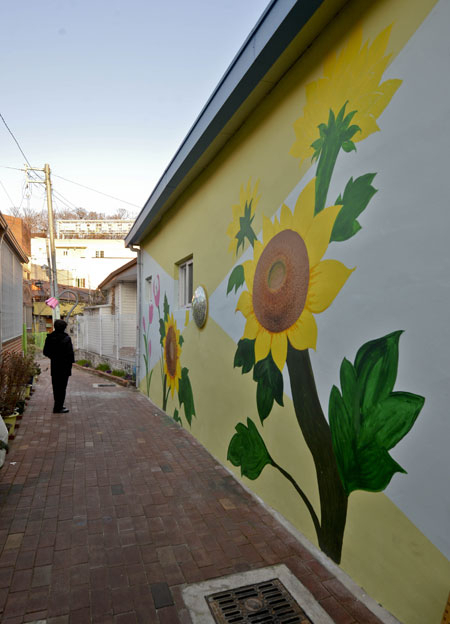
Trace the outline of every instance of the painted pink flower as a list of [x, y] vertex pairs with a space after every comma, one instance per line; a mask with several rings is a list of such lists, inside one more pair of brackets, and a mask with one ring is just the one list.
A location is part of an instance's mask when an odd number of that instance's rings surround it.
[[59, 301], [55, 297], [51, 297], [44, 302], [53, 309], [54, 309], [59, 305]]
[[156, 306], [159, 308], [160, 296], [160, 280], [159, 275], [157, 275], [154, 281], [153, 286], [153, 293], [155, 301]]
[[146, 325], [145, 318], [144, 315], [142, 319], [144, 332], [146, 331]]
[[149, 320], [149, 325], [153, 324], [152, 323], [153, 318], [154, 308], [153, 304], [150, 304], [149, 307], [149, 312], [148, 316]]

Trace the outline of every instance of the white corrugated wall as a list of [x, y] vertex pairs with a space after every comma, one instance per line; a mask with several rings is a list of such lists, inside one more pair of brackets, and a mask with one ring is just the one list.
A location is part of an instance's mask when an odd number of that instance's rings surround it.
[[3, 342], [17, 337], [22, 334], [23, 318], [23, 290], [22, 267], [20, 262], [5, 239], [1, 247], [1, 256], [0, 269], [2, 272], [1, 289], [2, 287], [1, 297], [2, 315], [1, 313], [2, 325], [2, 338]]

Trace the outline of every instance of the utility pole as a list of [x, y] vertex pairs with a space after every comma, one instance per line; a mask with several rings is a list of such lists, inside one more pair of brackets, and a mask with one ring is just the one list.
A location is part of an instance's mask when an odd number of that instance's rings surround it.
[[[49, 164], [45, 164], [43, 169], [32, 168], [26, 165], [25, 166], [25, 172], [27, 176], [27, 183], [45, 184], [47, 197], [48, 219], [48, 234], [49, 248], [48, 252], [50, 292], [52, 297], [57, 297], [58, 291], [57, 269], [55, 248], [54, 235], [54, 223], [52, 201], [52, 193], [50, 172], [50, 168]], [[45, 173], [45, 180], [38, 179], [40, 180], [31, 179], [28, 175], [28, 171], [40, 171]], [[59, 305], [56, 309], [52, 310], [53, 321], [60, 318]]]

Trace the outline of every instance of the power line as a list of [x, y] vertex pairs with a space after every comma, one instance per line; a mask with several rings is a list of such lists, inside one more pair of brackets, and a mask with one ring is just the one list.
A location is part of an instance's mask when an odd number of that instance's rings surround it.
[[29, 167], [31, 167], [31, 165], [27, 158], [18, 141], [10, 129], [1, 113], [0, 112], [0, 117], [8, 131], [12, 137], [16, 144]]
[[[105, 193], [92, 188], [77, 182], [72, 181], [65, 178], [57, 175], [53, 173], [53, 177], [56, 177], [65, 181], [81, 187], [109, 198], [126, 204], [136, 208], [142, 207], [127, 201]], [[31, 169], [33, 168], [30, 163], [18, 141], [10, 129], [5, 120], [2, 114], [0, 112], [0, 117], [11, 136], [15, 142], [26, 162]], [[63, 195], [59, 194], [67, 203], [73, 203], [66, 199], [65, 199]], [[38, 178], [42, 180], [41, 176], [35, 174]], [[15, 169], [12, 167], [6, 167], [4, 168]]]
[[77, 182], [72, 181], [65, 178], [61, 176], [59, 176], [53, 173], [53, 177], [55, 177], [76, 185], [86, 189], [97, 193], [103, 195], [107, 197], [121, 202], [137, 208], [140, 208], [140, 206], [127, 201], [116, 197], [97, 190]]
[[11, 203], [11, 207], [14, 207], [14, 203], [9, 194], [6, 188], [1, 180], [0, 179], [0, 184], [2, 187], [9, 200]]

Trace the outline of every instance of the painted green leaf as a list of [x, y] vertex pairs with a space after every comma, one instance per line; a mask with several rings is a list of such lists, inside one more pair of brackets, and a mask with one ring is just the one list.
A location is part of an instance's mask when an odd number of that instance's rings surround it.
[[252, 227], [252, 223], [255, 217], [251, 213], [252, 199], [250, 202], [246, 202], [244, 209], [244, 216], [240, 217], [239, 221], [240, 223], [240, 231], [235, 235], [238, 242], [236, 250], [236, 254], [238, 253], [240, 246], [244, 247], [246, 237], [253, 248], [254, 243], [257, 238]]
[[342, 198], [340, 195], [336, 201], [337, 205], [342, 204], [342, 207], [337, 217], [331, 234], [330, 241], [342, 241], [347, 240], [353, 236], [362, 228], [356, 219], [366, 208], [372, 197], [378, 191], [371, 185], [376, 175], [371, 173], [359, 177], [354, 181], [352, 177], [347, 184]]
[[333, 386], [330, 394], [329, 405], [329, 421], [332, 438], [332, 443], [338, 466], [340, 477], [347, 495], [352, 491], [348, 489], [348, 482], [351, 474], [357, 474], [358, 470], [356, 464], [354, 450], [354, 443], [356, 437], [350, 413], [346, 408], [340, 393], [337, 387]]
[[164, 321], [167, 322], [169, 317], [170, 309], [166, 293], [165, 292], [164, 299]]
[[340, 380], [342, 391], [342, 398], [346, 409], [349, 414], [352, 414], [359, 406], [359, 399], [360, 401], [358, 381], [354, 366], [344, 357], [340, 370]]
[[194, 401], [191, 384], [189, 379], [188, 370], [185, 366], [181, 372], [181, 377], [179, 381], [178, 397], [180, 406], [184, 404], [184, 411], [186, 419], [189, 425], [191, 425], [192, 417], [195, 416], [195, 412]]
[[165, 324], [163, 319], [159, 319], [159, 324], [160, 342], [161, 346], [163, 345], [163, 341], [165, 337]]
[[346, 152], [348, 153], [352, 151], [356, 151], [356, 147], [353, 141], [349, 140], [348, 141], [344, 141], [342, 144], [342, 149]]
[[184, 339], [182, 335], [180, 333], [179, 340], [179, 346], [181, 347], [183, 345], [184, 341]]
[[227, 287], [227, 296], [234, 288], [235, 292], [242, 286], [245, 281], [244, 273], [244, 269], [242, 265], [237, 265], [233, 270], [230, 276]]
[[255, 361], [255, 355], [254, 348], [255, 340], [241, 339], [238, 344], [234, 359], [234, 367], [242, 367], [242, 375], [251, 371], [254, 365]]
[[424, 397], [407, 392], [393, 392], [397, 374], [398, 358], [398, 344], [401, 331], [397, 331], [379, 339], [368, 342], [359, 349], [353, 366], [346, 358], [341, 364], [340, 377], [342, 395], [334, 385], [331, 391], [329, 403], [329, 420], [333, 446], [341, 479], [347, 494], [357, 489], [372, 491], [381, 491], [386, 487], [396, 472], [406, 472], [388, 453], [412, 428], [424, 404]]
[[381, 338], [368, 342], [359, 349], [356, 356], [354, 364], [362, 395], [361, 398], [361, 409], [363, 413], [366, 413], [389, 395], [393, 390], [397, 374], [398, 362], [398, 346], [400, 335], [404, 332], [400, 331], [396, 331]]
[[266, 465], [273, 463], [264, 442], [252, 420], [247, 417], [247, 428], [243, 423], [239, 423], [235, 426], [236, 431], [231, 440], [228, 448], [227, 459], [235, 466], [240, 466], [242, 475], [252, 480], [257, 479]]
[[179, 415], [179, 412], [177, 408], [175, 408], [174, 411], [173, 419], [177, 422], [181, 424], [182, 424], [182, 421]]
[[367, 415], [363, 420], [361, 430], [361, 443], [363, 444], [367, 441], [375, 439], [379, 445], [388, 450], [392, 448], [410, 431], [416, 420], [424, 404], [424, 398], [420, 396], [406, 392], [393, 392], [387, 398], [382, 401], [372, 410]]
[[270, 352], [264, 360], [261, 360], [254, 365], [253, 378], [257, 383], [257, 406], [260, 419], [262, 423], [269, 415], [273, 405], [274, 399], [279, 405], [283, 406], [283, 379], [282, 374], [274, 362]]
[[268, 386], [261, 382], [258, 382], [257, 387], [257, 407], [259, 416], [262, 423], [269, 415], [273, 407], [274, 399], [272, 388]]
[[358, 471], [350, 474], [347, 484], [348, 494], [357, 489], [373, 492], [379, 492], [385, 489], [396, 472], [407, 473], [389, 454], [387, 450], [379, 446], [375, 442], [364, 447], [355, 449], [355, 463]]

